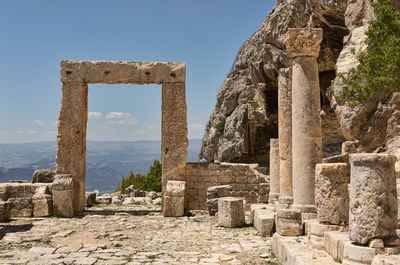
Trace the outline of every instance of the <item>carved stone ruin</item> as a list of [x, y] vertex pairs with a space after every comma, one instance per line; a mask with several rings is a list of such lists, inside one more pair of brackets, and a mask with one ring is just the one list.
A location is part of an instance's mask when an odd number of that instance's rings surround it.
[[[294, 204], [299, 207], [302, 211], [309, 211], [313, 208], [308, 206], [315, 205], [314, 188], [315, 165], [322, 162], [322, 141], [320, 111], [320, 91], [317, 58], [319, 54], [320, 46], [322, 39], [322, 29], [318, 28], [294, 28], [288, 30], [288, 36], [285, 43], [293, 59], [292, 88], [292, 144], [293, 166], [293, 188]], [[307, 210], [303, 207], [306, 206]]]
[[279, 203], [289, 205], [293, 203], [292, 174], [292, 68], [286, 68], [279, 71], [278, 84], [278, 122], [279, 144], [279, 156], [280, 160], [279, 181], [280, 188]]
[[144, 62], [106, 61], [61, 61], [62, 97], [60, 115], [59, 115], [57, 140], [58, 144], [57, 157], [57, 174], [71, 174], [73, 182], [72, 197], [74, 214], [82, 212], [85, 206], [85, 180], [86, 146], [86, 132], [88, 109], [88, 84], [100, 83], [115, 84], [125, 83], [132, 84], [162, 84], [162, 186], [164, 191], [168, 180], [185, 180], [185, 169], [187, 158], [188, 141], [187, 136], [187, 111], [185, 93], [186, 63]]
[[271, 138], [270, 141], [270, 189], [269, 202], [273, 204], [274, 203], [279, 200], [280, 190], [280, 179], [279, 181], [280, 169], [279, 148], [279, 139], [275, 139]]

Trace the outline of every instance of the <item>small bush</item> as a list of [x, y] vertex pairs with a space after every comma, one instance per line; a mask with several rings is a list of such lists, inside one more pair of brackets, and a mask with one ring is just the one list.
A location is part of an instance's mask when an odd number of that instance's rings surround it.
[[219, 122], [216, 126], [216, 128], [219, 134], [222, 134], [224, 130], [225, 124], [225, 122]]

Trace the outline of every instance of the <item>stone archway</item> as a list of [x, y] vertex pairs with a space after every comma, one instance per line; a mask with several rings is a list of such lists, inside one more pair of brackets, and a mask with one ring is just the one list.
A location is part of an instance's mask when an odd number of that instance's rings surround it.
[[187, 130], [187, 112], [185, 92], [186, 63], [148, 62], [104, 61], [61, 61], [61, 70], [60, 77], [62, 84], [62, 92], [61, 107], [59, 116], [57, 141], [58, 145], [56, 167], [57, 174], [71, 174], [73, 178], [73, 208], [75, 214], [83, 211], [85, 206], [85, 177], [86, 155], [86, 133], [88, 110], [88, 84], [98, 83], [117, 84], [123, 83], [134, 84], [162, 84], [162, 175], [163, 191], [168, 180], [185, 180], [185, 168], [187, 160], [187, 149], [188, 145]]

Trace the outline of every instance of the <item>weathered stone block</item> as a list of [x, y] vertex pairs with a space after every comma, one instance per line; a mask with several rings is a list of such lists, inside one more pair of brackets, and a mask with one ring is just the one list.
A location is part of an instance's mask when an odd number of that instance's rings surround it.
[[270, 190], [270, 184], [268, 183], [261, 183], [257, 185], [257, 190], [258, 194], [257, 201], [259, 203], [268, 203]]
[[346, 242], [350, 242], [349, 236], [349, 232], [332, 231], [330, 232], [325, 232], [324, 235], [324, 247], [325, 251], [329, 253], [333, 258], [338, 258], [343, 259], [343, 255], [344, 245]]
[[223, 197], [229, 197], [231, 194], [232, 190], [232, 186], [230, 185], [222, 185], [220, 186], [213, 186], [208, 188], [207, 191], [207, 198], [210, 199], [218, 198]]
[[254, 224], [254, 219], [255, 211], [269, 208], [267, 204], [251, 204], [250, 207], [250, 223], [253, 224]]
[[21, 197], [19, 198], [12, 198], [8, 199], [10, 217], [32, 217], [33, 213], [33, 209], [32, 198], [25, 197]]
[[94, 192], [86, 192], [85, 195], [86, 202], [85, 204], [90, 207], [91, 206], [95, 204], [96, 202], [97, 193], [93, 191]]
[[11, 219], [10, 218], [9, 203], [5, 201], [0, 201], [0, 222], [7, 222]]
[[185, 181], [177, 181], [169, 180], [167, 183], [165, 192], [165, 196], [174, 197], [184, 197], [185, 193]]
[[344, 163], [348, 164], [349, 162], [349, 156], [346, 152], [345, 154], [337, 155], [325, 158], [322, 161], [322, 163]]
[[56, 172], [55, 170], [45, 169], [39, 169], [41, 170], [37, 170], [33, 173], [32, 182], [33, 183], [52, 183], [56, 174]]
[[350, 173], [349, 166], [344, 163], [331, 163], [327, 164], [316, 164], [315, 183], [315, 195], [318, 218], [321, 223], [328, 224], [347, 224], [349, 217], [349, 200], [348, 185], [350, 182]]
[[179, 217], [184, 215], [184, 197], [176, 197], [164, 196], [163, 211], [165, 217]]
[[218, 198], [213, 198], [215, 199], [207, 199], [206, 202], [206, 206], [210, 216], [215, 216], [215, 215], [218, 211]]
[[276, 230], [280, 235], [289, 236], [297, 236], [302, 235], [303, 229], [302, 227], [301, 212], [297, 210], [289, 209], [281, 209], [277, 211], [276, 220]]
[[400, 263], [400, 255], [376, 255], [373, 259], [371, 265], [399, 265]]
[[52, 184], [53, 202], [53, 207], [54, 215], [61, 217], [74, 217], [73, 202], [73, 192], [72, 190], [73, 186], [72, 175], [68, 174], [60, 174], [55, 176], [55, 179]]
[[218, 225], [225, 227], [240, 227], [244, 226], [245, 222], [244, 202], [242, 198], [228, 197], [218, 199]]
[[48, 186], [41, 186], [43, 187], [38, 187], [36, 192], [33, 196], [32, 198], [33, 208], [33, 216], [36, 217], [42, 217], [49, 216], [53, 215], [53, 200], [49, 190]]
[[350, 239], [362, 245], [367, 244], [373, 239], [387, 239], [392, 237], [396, 237], [398, 203], [397, 198], [395, 167], [396, 157], [392, 155], [382, 154], [350, 154], [351, 174], [350, 205], [349, 227], [350, 231]]
[[104, 194], [106, 195], [97, 196], [96, 199], [96, 203], [99, 204], [110, 204], [112, 199], [112, 196], [110, 195]]

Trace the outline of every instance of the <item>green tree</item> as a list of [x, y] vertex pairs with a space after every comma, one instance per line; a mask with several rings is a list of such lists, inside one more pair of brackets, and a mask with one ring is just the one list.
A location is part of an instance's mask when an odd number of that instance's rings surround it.
[[349, 103], [350, 106], [354, 107], [372, 98], [379, 92], [391, 92], [400, 91], [400, 12], [391, 6], [391, 0], [382, 0], [375, 3], [371, 1], [376, 17], [376, 19], [369, 22], [369, 26], [365, 33], [367, 37], [366, 42], [368, 46], [367, 50], [358, 54], [357, 58], [360, 64], [355, 68], [350, 69], [348, 73], [339, 75], [342, 79], [345, 85], [346, 85], [341, 94], [341, 99]]
[[148, 191], [154, 191], [161, 192], [162, 170], [162, 165], [159, 160], [155, 159], [152, 166], [149, 167], [149, 170], [146, 175], [139, 174], [135, 174], [131, 171], [127, 177], [123, 176], [121, 181], [120, 188], [121, 192], [125, 194], [125, 189], [132, 185], [137, 189]]

